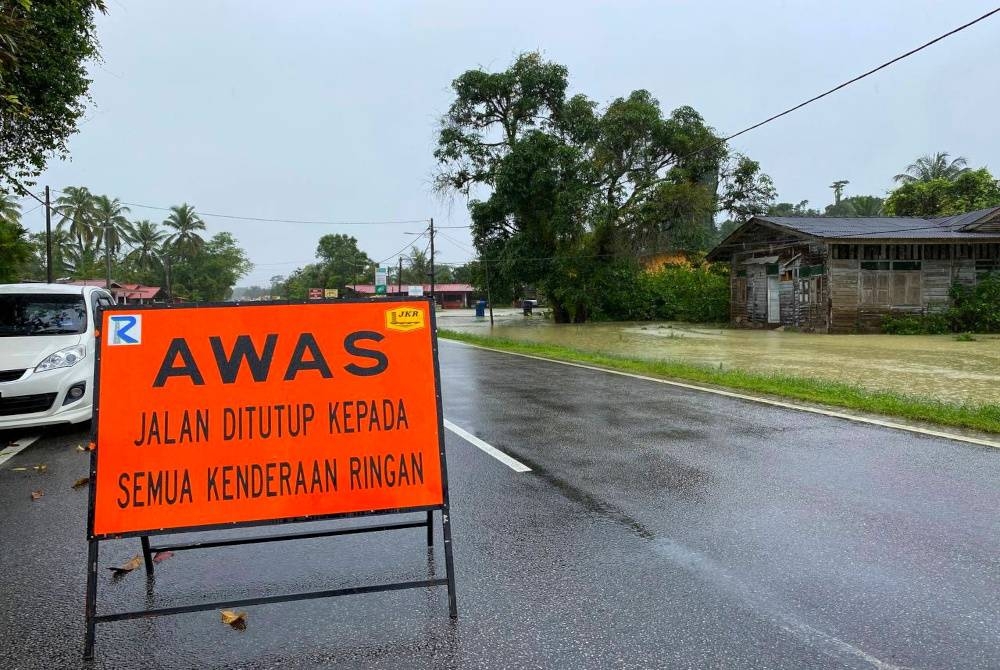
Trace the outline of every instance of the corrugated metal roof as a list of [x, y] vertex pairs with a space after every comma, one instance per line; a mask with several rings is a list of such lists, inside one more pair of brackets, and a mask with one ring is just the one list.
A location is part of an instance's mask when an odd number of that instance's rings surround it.
[[846, 238], [861, 239], [965, 239], [969, 240], [998, 238], [997, 233], [981, 233], [961, 229], [998, 211], [1000, 206], [959, 215], [932, 219], [909, 217], [791, 217], [757, 216], [752, 219], [794, 230], [817, 238], [840, 239]]

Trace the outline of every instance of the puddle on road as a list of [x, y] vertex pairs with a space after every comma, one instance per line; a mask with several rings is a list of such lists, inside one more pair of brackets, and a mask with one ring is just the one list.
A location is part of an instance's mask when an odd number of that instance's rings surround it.
[[487, 320], [478, 320], [470, 314], [440, 314], [439, 327], [473, 333], [489, 334], [518, 340], [562, 345], [594, 353], [602, 352], [650, 360], [671, 360], [763, 372], [775, 372], [854, 383], [873, 390], [893, 390], [945, 400], [971, 403], [996, 402], [1000, 392], [1000, 335], [978, 335], [975, 342], [958, 342], [951, 336], [825, 335], [755, 330], [724, 329], [677, 323], [628, 323], [556, 324], [539, 316], [526, 318], [509, 310], [500, 314], [492, 330]]

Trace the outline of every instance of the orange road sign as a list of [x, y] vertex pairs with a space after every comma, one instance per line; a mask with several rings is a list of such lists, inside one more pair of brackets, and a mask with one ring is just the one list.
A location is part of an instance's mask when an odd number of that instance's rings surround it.
[[439, 507], [446, 501], [440, 391], [432, 316], [425, 298], [390, 301], [147, 308], [118, 307], [104, 311], [99, 334], [95, 415], [96, 443], [94, 488], [89, 535], [92, 539], [214, 527]]

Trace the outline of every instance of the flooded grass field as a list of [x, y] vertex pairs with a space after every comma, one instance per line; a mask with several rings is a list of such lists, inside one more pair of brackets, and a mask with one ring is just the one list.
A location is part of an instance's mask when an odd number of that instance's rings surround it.
[[668, 360], [758, 372], [778, 372], [792, 375], [852, 383], [873, 390], [886, 390], [956, 402], [996, 403], [1000, 394], [1000, 335], [976, 335], [975, 341], [957, 341], [954, 336], [822, 335], [760, 330], [745, 330], [676, 323], [630, 323], [556, 324], [538, 315], [527, 317], [512, 310], [497, 311], [495, 327], [463, 310], [439, 313], [439, 326], [453, 330], [570, 347], [593, 353], [607, 353], [649, 360]]

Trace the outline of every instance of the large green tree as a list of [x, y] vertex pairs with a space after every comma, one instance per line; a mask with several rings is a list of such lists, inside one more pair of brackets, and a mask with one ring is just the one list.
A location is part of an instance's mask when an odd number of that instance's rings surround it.
[[887, 214], [896, 216], [937, 217], [959, 214], [1000, 205], [1000, 184], [986, 168], [964, 172], [952, 180], [941, 178], [924, 181], [916, 181], [904, 184], [892, 192], [887, 198], [884, 206]]
[[759, 212], [773, 197], [773, 187], [752, 160], [729, 155], [726, 145], [692, 107], [679, 107], [666, 116], [651, 93], [639, 89], [602, 107], [580, 94], [567, 99], [568, 76], [565, 66], [544, 61], [538, 53], [523, 54], [504, 72], [468, 71], [453, 82], [455, 99], [443, 119], [435, 156], [439, 162], [438, 187], [475, 195], [470, 202], [473, 238], [479, 255], [488, 262], [498, 298], [505, 299], [532, 287], [545, 293], [558, 321], [587, 320], [600, 284], [607, 281], [612, 268], [635, 267], [645, 254], [671, 248], [705, 248], [715, 235], [714, 216], [721, 209], [742, 216], [748, 211]]
[[344, 234], [329, 234], [321, 237], [317, 244], [316, 257], [321, 267], [323, 283], [316, 287], [343, 289], [356, 283], [368, 283], [368, 279], [373, 277], [374, 272], [371, 260], [366, 253], [359, 250], [357, 238]]
[[254, 267], [231, 233], [222, 231], [206, 241], [194, 252], [178, 259], [170, 265], [172, 295], [191, 301], [222, 301], [229, 298], [238, 280], [250, 272]]
[[104, 0], [4, 0], [0, 5], [0, 182], [29, 180], [41, 173], [50, 156], [66, 156], [68, 138], [76, 132], [78, 123], [85, 110], [91, 81], [87, 74], [86, 65], [99, 57], [99, 47], [94, 28], [95, 13], [105, 11]]

